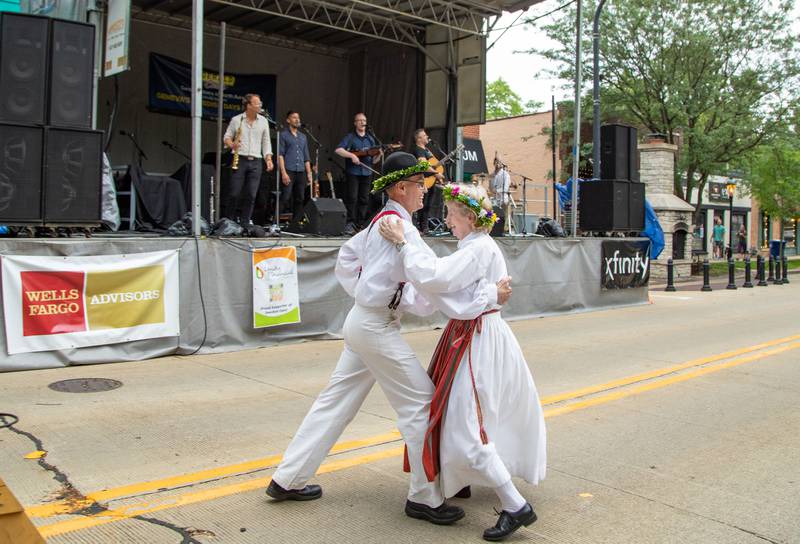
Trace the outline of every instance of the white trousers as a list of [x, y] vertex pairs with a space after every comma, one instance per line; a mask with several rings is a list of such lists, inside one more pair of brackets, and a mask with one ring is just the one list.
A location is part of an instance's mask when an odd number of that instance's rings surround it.
[[410, 347], [401, 336], [399, 320], [393, 319], [388, 308], [366, 308], [356, 304], [349, 313], [343, 328], [345, 347], [327, 386], [319, 395], [298, 429], [273, 477], [274, 481], [286, 490], [303, 488], [314, 474], [347, 425], [355, 416], [376, 380], [397, 414], [397, 426], [407, 446], [412, 471], [408, 499], [435, 508], [444, 501], [438, 482], [427, 482], [422, 463], [423, 441], [428, 424], [430, 404], [434, 389], [433, 383]]

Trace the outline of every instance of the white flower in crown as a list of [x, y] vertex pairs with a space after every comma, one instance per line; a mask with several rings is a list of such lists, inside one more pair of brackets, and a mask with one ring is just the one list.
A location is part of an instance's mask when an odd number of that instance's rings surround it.
[[478, 215], [479, 218], [483, 218], [487, 216], [487, 210], [483, 208], [482, 207]]

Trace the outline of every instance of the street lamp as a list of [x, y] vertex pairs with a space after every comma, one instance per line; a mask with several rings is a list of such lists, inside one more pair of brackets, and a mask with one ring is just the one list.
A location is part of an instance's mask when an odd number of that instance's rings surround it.
[[735, 194], [736, 184], [735, 180], [730, 177], [726, 185], [726, 190], [729, 197], [729, 237], [728, 260], [732, 259], [733, 253], [733, 199]]

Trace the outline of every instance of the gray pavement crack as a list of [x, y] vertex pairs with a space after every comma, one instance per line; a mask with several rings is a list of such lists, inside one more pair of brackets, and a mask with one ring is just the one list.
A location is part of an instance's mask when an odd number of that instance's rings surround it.
[[[88, 505], [70, 512], [74, 515], [89, 516], [109, 511], [107, 507], [86, 497], [71, 482], [68, 475], [56, 466], [46, 461], [45, 455], [37, 459], [38, 465], [47, 472], [52, 473], [53, 479], [61, 485], [61, 489], [54, 499], [64, 501], [68, 506], [75, 507], [80, 504], [88, 504]], [[203, 544], [192, 537], [192, 533], [207, 532], [198, 530], [178, 527], [168, 522], [139, 515], [132, 518], [170, 529], [178, 533], [182, 538], [180, 544]], [[15, 422], [3, 428], [26, 438], [32, 442], [37, 451], [48, 452], [42, 440], [30, 432], [17, 428]]]
[[773, 544], [786, 544], [786, 541], [777, 540], [752, 530], [747, 529], [710, 516], [704, 515], [694, 511], [690, 510], [643, 495], [596, 480], [551, 467], [548, 467], [549, 470], [577, 479], [598, 485], [627, 495], [645, 500], [674, 510], [683, 513], [713, 522], [738, 531], [748, 534], [766, 542]]

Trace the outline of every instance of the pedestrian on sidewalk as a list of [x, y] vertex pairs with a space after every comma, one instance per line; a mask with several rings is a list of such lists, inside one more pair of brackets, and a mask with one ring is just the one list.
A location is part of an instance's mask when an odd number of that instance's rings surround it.
[[745, 256], [747, 252], [747, 233], [745, 225], [741, 225], [738, 231], [737, 236], [737, 251], [740, 255], [741, 260], [744, 260]]
[[[436, 308], [407, 282], [399, 252], [373, 228], [377, 220], [386, 215], [400, 216], [408, 230], [407, 243], [433, 254], [412, 224], [411, 214], [422, 207], [425, 192], [424, 175], [430, 168], [426, 161], [419, 162], [410, 153], [396, 152], [383, 163], [383, 176], [373, 182], [373, 193], [385, 192], [390, 199], [368, 228], [360, 232], [342, 246], [337, 260], [336, 273], [341, 284], [356, 301], [343, 326], [344, 349], [328, 384], [315, 401], [290, 443], [266, 493], [276, 500], [314, 500], [322, 495], [320, 485], [306, 485], [347, 425], [354, 417], [377, 380], [397, 415], [397, 426], [406, 443], [411, 469], [410, 485], [405, 509], [406, 515], [442, 525], [451, 524], [465, 516], [463, 510], [444, 501], [438, 480], [428, 481], [423, 466], [423, 445], [434, 388], [430, 379], [400, 332], [400, 318], [404, 312], [430, 316]], [[496, 284], [477, 283], [457, 295], [464, 319], [474, 319], [490, 305], [504, 303], [510, 294], [507, 280]]]
[[715, 220], [715, 224], [713, 228], [714, 257], [718, 259], [723, 258], [724, 252], [724, 242], [725, 234], [726, 230], [718, 216]]
[[451, 318], [440, 339], [428, 369], [436, 388], [423, 453], [423, 462], [429, 482], [439, 476], [445, 498], [469, 496], [469, 485], [480, 485], [492, 488], [500, 499], [502, 507], [497, 523], [483, 533], [488, 541], [502, 541], [523, 525], [537, 521], [532, 505], [515, 488], [512, 477], [520, 477], [534, 485], [544, 478], [546, 466], [546, 436], [543, 412], [532, 376], [514, 334], [499, 312], [500, 305], [491, 305], [475, 319], [465, 321], [451, 295], [481, 282], [492, 284], [507, 276], [506, 262], [498, 246], [489, 233], [497, 218], [485, 189], [479, 186], [457, 184], [445, 186], [443, 193], [447, 211], [447, 225], [459, 240], [457, 252], [439, 259], [406, 242], [408, 232], [402, 222], [388, 219], [379, 223], [380, 234], [399, 248], [406, 277], [427, 298]]

